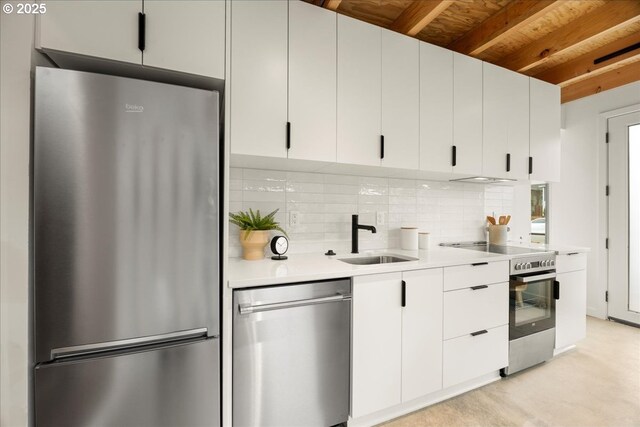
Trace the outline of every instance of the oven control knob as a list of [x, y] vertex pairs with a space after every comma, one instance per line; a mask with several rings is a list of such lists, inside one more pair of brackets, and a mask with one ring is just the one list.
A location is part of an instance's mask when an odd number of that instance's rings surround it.
[[549, 266], [549, 260], [544, 260], [541, 262], [541, 266], [543, 267], [545, 267]]
[[554, 260], [550, 260], [550, 266], [554, 266], [555, 265], [555, 261]]
[[521, 265], [522, 264], [518, 263], [516, 265], [515, 263], [514, 269], [517, 270], [521, 270]]
[[527, 262], [525, 265], [525, 269], [529, 269], [533, 267], [532, 266], [530, 262]]

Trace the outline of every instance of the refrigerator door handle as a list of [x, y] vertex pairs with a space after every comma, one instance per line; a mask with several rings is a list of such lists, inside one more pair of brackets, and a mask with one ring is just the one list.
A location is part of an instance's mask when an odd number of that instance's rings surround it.
[[185, 330], [172, 333], [155, 335], [129, 339], [92, 344], [51, 349], [51, 360], [58, 360], [73, 357], [83, 356], [97, 353], [134, 348], [160, 343], [179, 341], [201, 337], [206, 337], [208, 332], [207, 328], [196, 328], [198, 329]]

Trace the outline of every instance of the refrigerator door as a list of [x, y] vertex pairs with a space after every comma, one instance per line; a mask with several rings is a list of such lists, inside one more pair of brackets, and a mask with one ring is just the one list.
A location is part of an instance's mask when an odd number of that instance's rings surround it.
[[63, 348], [206, 328], [209, 336], [218, 335], [219, 255], [218, 220], [218, 93], [145, 81], [66, 70], [38, 67], [36, 71], [34, 155], [34, 218], [35, 350], [36, 362], [50, 360], [52, 350]]
[[162, 348], [154, 350], [92, 359], [40, 365], [35, 370], [35, 425], [40, 426], [214, 426], [220, 426], [219, 399], [219, 339], [213, 338], [193, 343]]

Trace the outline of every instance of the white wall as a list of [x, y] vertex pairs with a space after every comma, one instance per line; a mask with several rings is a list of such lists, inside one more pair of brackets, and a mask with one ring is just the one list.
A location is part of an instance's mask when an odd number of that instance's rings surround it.
[[600, 114], [605, 112], [640, 103], [640, 81], [568, 103], [563, 105], [562, 158], [562, 171], [561, 182], [550, 186], [550, 243], [583, 246], [591, 248], [588, 259], [587, 311], [589, 315], [605, 318], [607, 314], [605, 295], [607, 288], [607, 256], [605, 247], [606, 229], [606, 198], [605, 194], [607, 163], [605, 142], [603, 136], [604, 129], [600, 129]]
[[[290, 237], [290, 253], [323, 253], [330, 248], [340, 254], [351, 250], [351, 214], [359, 213], [359, 223], [376, 226], [377, 234], [361, 230], [359, 237], [361, 250], [397, 248], [399, 244], [399, 230], [401, 226], [416, 226], [431, 233], [432, 243], [485, 239], [485, 215], [512, 214], [510, 239], [518, 241], [529, 239], [530, 188], [528, 184], [515, 186], [489, 185], [375, 177], [251, 169], [230, 168], [229, 211], [234, 212], [251, 208], [265, 214], [275, 209], [279, 209], [276, 219], [284, 226]], [[237, 227], [232, 227], [230, 239], [230, 256], [240, 256]], [[292, 211], [299, 213], [299, 225], [290, 225], [290, 215]], [[385, 225], [376, 224], [377, 212], [385, 216]]]
[[28, 424], [30, 358], [29, 349], [29, 258], [28, 243], [29, 221], [29, 179], [31, 60], [33, 49], [33, 16], [0, 13], [0, 124], [0, 411], [0, 426], [22, 426]]

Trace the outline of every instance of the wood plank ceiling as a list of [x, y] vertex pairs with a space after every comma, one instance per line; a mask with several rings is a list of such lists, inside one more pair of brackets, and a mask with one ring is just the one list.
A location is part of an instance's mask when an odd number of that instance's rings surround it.
[[632, 82], [640, 80], [640, 0], [304, 0], [318, 6], [435, 44], [561, 86], [563, 103], [577, 99]]

